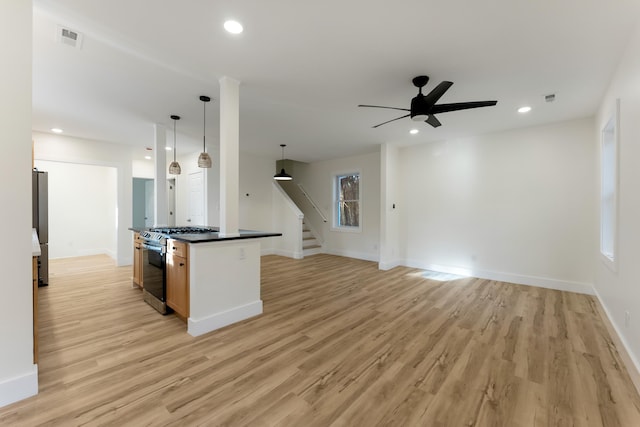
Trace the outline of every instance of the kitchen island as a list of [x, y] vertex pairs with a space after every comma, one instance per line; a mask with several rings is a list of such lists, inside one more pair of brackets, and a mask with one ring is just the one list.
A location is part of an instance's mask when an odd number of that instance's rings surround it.
[[[188, 232], [172, 233], [170, 229], [130, 229], [144, 235], [146, 231], [162, 230], [162, 236], [166, 236], [166, 273], [167, 305], [171, 307], [187, 321], [187, 330], [190, 335], [197, 336], [263, 313], [260, 293], [260, 239], [280, 236], [282, 234], [250, 230], [240, 230], [237, 236], [220, 236], [216, 227], [202, 227], [196, 232], [192, 233]], [[142, 287], [145, 280], [142, 276]]]

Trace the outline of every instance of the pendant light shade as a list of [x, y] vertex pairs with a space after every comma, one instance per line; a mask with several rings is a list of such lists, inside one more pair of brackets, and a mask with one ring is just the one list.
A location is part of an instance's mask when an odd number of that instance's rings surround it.
[[174, 156], [173, 160], [170, 164], [169, 169], [169, 173], [174, 175], [178, 175], [181, 174], [181, 168], [179, 164], [176, 160], [176, 124], [177, 120], [180, 120], [180, 116], [174, 115], [169, 116], [174, 120], [174, 139], [173, 152]]
[[203, 103], [203, 114], [204, 118], [203, 123], [203, 152], [201, 152], [198, 158], [198, 167], [203, 168], [212, 168], [212, 160], [210, 156], [206, 151], [206, 103], [210, 101], [210, 97], [206, 96], [200, 96], [199, 98]]
[[[280, 172], [274, 175], [274, 179], [278, 181], [289, 181], [293, 179], [292, 176], [286, 173], [284, 167], [283, 167]], [[286, 144], [279, 144], [282, 148], [282, 159], [284, 163], [284, 147], [286, 147]]]

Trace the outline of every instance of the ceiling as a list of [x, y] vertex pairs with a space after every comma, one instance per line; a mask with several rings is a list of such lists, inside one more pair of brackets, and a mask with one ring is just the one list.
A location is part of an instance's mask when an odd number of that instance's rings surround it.
[[[640, 14], [640, 3], [636, 0], [486, 0], [421, 0], [363, 0], [306, 2], [297, 0], [192, 0], [185, 2], [162, 0], [34, 0], [33, 130], [47, 132], [54, 127], [63, 128], [66, 135], [95, 140], [128, 144], [142, 157], [153, 142], [153, 123], [165, 124], [172, 131], [171, 113], [183, 116], [178, 123], [178, 151], [197, 151], [202, 144], [203, 106], [197, 96], [208, 95], [214, 99], [207, 106], [207, 145], [219, 143], [218, 79], [225, 75], [240, 80], [240, 150], [275, 159], [280, 157], [280, 144], [287, 144], [286, 156], [295, 160], [308, 162], [373, 151], [382, 143], [418, 144], [593, 115]], [[357, 104], [376, 104], [406, 108], [417, 91], [410, 79], [423, 73], [431, 77], [425, 94], [443, 79], [455, 82], [439, 102], [443, 103], [498, 99], [498, 106], [438, 115], [443, 126], [435, 129], [424, 123], [403, 119], [373, 130], [372, 125], [403, 115], [391, 110], [358, 108]], [[55, 41], [59, 24], [84, 35], [80, 50]], [[246, 30], [238, 36], [226, 33], [221, 24], [230, 17], [241, 22]], [[526, 116], [515, 112], [523, 104], [534, 108]], [[545, 104], [544, 95], [556, 93], [556, 101]], [[421, 130], [416, 136], [408, 133], [413, 127]]]

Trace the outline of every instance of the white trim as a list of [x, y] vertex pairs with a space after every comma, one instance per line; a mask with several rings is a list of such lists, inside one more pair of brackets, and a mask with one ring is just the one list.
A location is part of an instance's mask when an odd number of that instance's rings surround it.
[[379, 262], [378, 267], [379, 270], [384, 270], [382, 271], [390, 270], [394, 268], [402, 265], [402, 264], [401, 260], [393, 260], [395, 261], [387, 262]]
[[603, 321], [608, 322], [611, 327], [608, 331], [615, 333], [614, 342], [616, 344], [621, 344], [623, 348], [618, 351], [630, 377], [638, 392], [640, 393], [640, 363], [631, 350], [628, 342], [620, 332], [620, 329], [614, 320], [597, 290], [595, 290], [595, 296], [600, 304], [600, 306], [606, 317]]
[[240, 321], [262, 314], [263, 310], [262, 299], [221, 312], [213, 314], [201, 319], [195, 319], [190, 317], [188, 320], [188, 328], [187, 332], [194, 337], [202, 335]]
[[301, 252], [293, 251], [289, 251], [278, 249], [274, 249], [270, 254], [287, 257], [295, 259], [302, 259], [303, 257], [303, 253]]
[[304, 214], [298, 207], [280, 185], [275, 182], [272, 182], [272, 188], [274, 189], [281, 195], [289, 209], [296, 215], [298, 219], [304, 219]]
[[0, 407], [5, 406], [24, 399], [38, 394], [38, 364], [33, 364], [30, 371], [18, 376], [12, 378], [6, 379], [0, 383]]
[[[616, 99], [611, 112], [607, 116], [606, 122], [601, 124], [600, 129], [600, 198], [599, 202], [600, 208], [600, 226], [599, 247], [600, 257], [603, 263], [608, 268], [613, 272], [617, 274], [618, 236], [618, 223], [619, 201], [618, 193], [620, 188], [619, 175], [619, 157], [620, 135], [620, 98]], [[612, 141], [606, 141], [613, 143], [613, 157], [614, 163], [612, 172], [614, 176], [612, 224], [610, 228], [612, 244], [611, 254], [603, 252], [603, 239], [604, 231], [603, 214], [604, 206], [603, 199], [604, 177], [605, 179], [604, 170], [603, 156], [605, 145], [605, 137], [606, 129], [613, 126], [613, 136]]]
[[416, 260], [405, 260], [404, 265], [414, 268], [429, 270], [446, 273], [462, 275], [517, 284], [532, 286], [591, 295], [595, 295], [595, 291], [593, 285], [589, 283], [555, 279], [545, 277], [524, 275], [486, 270], [471, 269], [457, 267], [432, 264]]
[[[331, 173], [332, 196], [331, 205], [331, 216], [330, 231], [335, 232], [362, 233], [363, 225], [363, 219], [364, 215], [362, 214], [363, 198], [362, 184], [363, 178], [362, 170], [359, 168], [342, 171], [334, 172]], [[358, 175], [359, 179], [358, 181], [359, 187], [358, 189], [359, 197], [358, 201], [359, 205], [359, 212], [358, 225], [357, 227], [345, 226], [337, 226], [337, 208], [336, 204], [338, 199], [337, 189], [338, 185], [337, 179], [341, 176], [346, 176], [348, 175]]]
[[379, 262], [379, 254], [374, 254], [362, 252], [346, 250], [325, 250], [324, 253], [351, 258], [364, 260], [368, 261]]
[[325, 253], [323, 248], [322, 246], [320, 247], [305, 249], [303, 251], [303, 257], [310, 256], [318, 254]]

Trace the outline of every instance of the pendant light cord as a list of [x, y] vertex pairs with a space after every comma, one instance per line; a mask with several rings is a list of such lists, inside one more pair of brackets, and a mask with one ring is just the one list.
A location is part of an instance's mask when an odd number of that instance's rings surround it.
[[174, 119], [174, 145], [173, 149], [174, 155], [174, 163], [176, 160], [176, 119]]
[[203, 152], [206, 152], [206, 102], [203, 102], [203, 147]]

